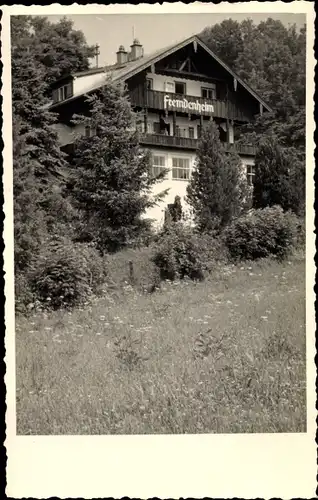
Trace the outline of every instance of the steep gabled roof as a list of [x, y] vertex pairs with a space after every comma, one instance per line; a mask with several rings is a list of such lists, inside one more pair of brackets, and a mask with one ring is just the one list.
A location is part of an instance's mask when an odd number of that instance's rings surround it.
[[[215, 60], [244, 88], [268, 111], [272, 111], [269, 105], [263, 100], [259, 94], [255, 91], [246, 83], [232, 70], [215, 54], [211, 51], [203, 41], [195, 35], [194, 35], [178, 43], [159, 50], [134, 61], [131, 61], [120, 65], [116, 64], [102, 68], [98, 68], [82, 72], [74, 73], [73, 76], [78, 78], [90, 74], [105, 73], [105, 77], [111, 75], [114, 81], [119, 80], [125, 81], [156, 63], [191, 43], [196, 43], [208, 53]], [[96, 90], [102, 86], [101, 82], [98, 82], [95, 86], [89, 89], [86, 93]], [[78, 95], [61, 102], [65, 103], [79, 96]], [[60, 102], [55, 105], [61, 104]]]

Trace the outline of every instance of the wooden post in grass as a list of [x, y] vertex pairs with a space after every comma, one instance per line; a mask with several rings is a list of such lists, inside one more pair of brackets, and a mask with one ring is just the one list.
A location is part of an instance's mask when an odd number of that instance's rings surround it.
[[134, 285], [135, 281], [134, 269], [133, 262], [131, 261], [129, 261], [129, 281], [131, 285]]

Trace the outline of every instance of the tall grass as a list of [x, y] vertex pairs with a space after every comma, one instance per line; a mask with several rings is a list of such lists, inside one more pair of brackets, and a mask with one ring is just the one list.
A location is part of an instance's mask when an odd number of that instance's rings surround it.
[[305, 366], [305, 272], [304, 259], [281, 263], [269, 261], [234, 266], [220, 267], [203, 283], [184, 282], [163, 284], [160, 290], [152, 294], [145, 294], [138, 285], [136, 289], [126, 282], [127, 260], [126, 254], [121, 264], [114, 259], [115, 275], [123, 286], [106, 290], [103, 297], [71, 312], [36, 313], [31, 318], [17, 317], [16, 324], [17, 395], [17, 429], [19, 434], [99, 434], [281, 432], [302, 432], [306, 430]]

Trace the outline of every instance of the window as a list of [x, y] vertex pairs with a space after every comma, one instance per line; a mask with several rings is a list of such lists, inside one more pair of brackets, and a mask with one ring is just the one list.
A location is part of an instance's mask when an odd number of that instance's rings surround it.
[[145, 125], [144, 120], [140, 117], [138, 117], [138, 118], [134, 120], [134, 130], [138, 131], [139, 133], [143, 134], [145, 130]]
[[176, 125], [175, 134], [178, 137], [187, 137], [188, 135], [187, 133], [187, 129], [185, 128], [180, 128], [180, 126]]
[[188, 132], [186, 128], [181, 128], [180, 131], [180, 137], [187, 137], [188, 134], [186, 133]]
[[172, 178], [176, 180], [188, 180], [190, 177], [190, 163], [188, 158], [178, 158], [174, 157], [173, 159], [172, 157]]
[[68, 88], [66, 85], [61, 87], [58, 90], [58, 99], [59, 101], [63, 101], [63, 100], [67, 99], [68, 95]]
[[147, 78], [146, 81], [147, 90], [152, 90], [153, 88], [153, 79], [151, 78]]
[[185, 83], [181, 82], [175, 82], [175, 92], [176, 94], [180, 94], [185, 95], [186, 93], [186, 87]]
[[174, 93], [175, 89], [175, 87], [174, 82], [172, 82], [166, 81], [165, 84], [165, 91], [167, 92]]
[[153, 158], [151, 171], [151, 175], [154, 177], [156, 177], [166, 168], [166, 164], [165, 160], [166, 160], [165, 156], [160, 156], [154, 155]]
[[208, 88], [202, 87], [201, 90], [201, 94], [202, 98], [211, 99], [215, 99], [216, 97], [216, 93], [215, 88]]
[[94, 137], [92, 136], [96, 135], [96, 129], [88, 125], [89, 126], [85, 126], [85, 137], [87, 138]]
[[255, 167], [252, 165], [248, 165], [247, 168], [247, 179], [248, 185], [253, 186], [255, 179], [255, 173], [256, 175]]
[[189, 133], [189, 138], [194, 138], [194, 127], [189, 127], [188, 131]]

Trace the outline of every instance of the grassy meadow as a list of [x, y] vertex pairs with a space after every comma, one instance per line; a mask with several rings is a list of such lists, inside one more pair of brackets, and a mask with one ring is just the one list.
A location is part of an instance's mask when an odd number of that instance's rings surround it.
[[[306, 430], [305, 304], [305, 260], [297, 257], [281, 263], [271, 260], [217, 267], [205, 282], [197, 283], [187, 281], [163, 284], [161, 289], [153, 293], [144, 293], [141, 288], [114, 281], [127, 279], [127, 256], [123, 255], [121, 265], [115, 262], [110, 267], [114, 283], [100, 297], [73, 311], [37, 312], [27, 317], [16, 316], [17, 434], [99, 434], [301, 432]], [[148, 269], [141, 270], [147, 278]]]

